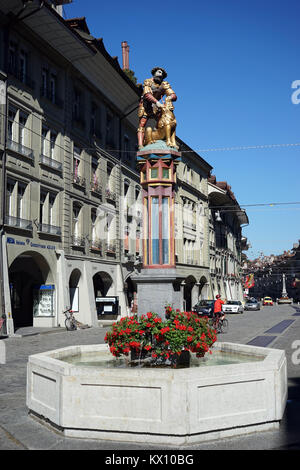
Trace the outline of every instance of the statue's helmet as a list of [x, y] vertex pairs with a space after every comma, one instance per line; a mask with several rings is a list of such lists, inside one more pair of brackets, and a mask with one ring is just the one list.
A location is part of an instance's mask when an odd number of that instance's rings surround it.
[[164, 80], [167, 76], [167, 72], [161, 67], [156, 67], [152, 69], [151, 72], [152, 76], [154, 76], [157, 70], [161, 70], [163, 73], [162, 77]]

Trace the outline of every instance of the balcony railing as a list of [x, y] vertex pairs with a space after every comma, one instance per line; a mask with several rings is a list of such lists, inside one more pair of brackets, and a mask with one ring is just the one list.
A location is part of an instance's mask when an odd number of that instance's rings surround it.
[[7, 148], [24, 156], [32, 160], [33, 162], [34, 157], [32, 149], [29, 148], [21, 144], [10, 139], [8, 139], [7, 142]]
[[46, 156], [42, 154], [40, 154], [40, 164], [42, 164], [52, 168], [53, 169], [61, 172], [62, 170], [62, 163], [56, 160]]
[[91, 181], [91, 191], [101, 197], [102, 197], [102, 188], [99, 183]]
[[56, 93], [54, 94], [49, 90], [42, 87], [40, 89], [40, 95], [45, 98], [53, 104], [54, 104], [60, 108], [63, 108], [64, 105], [64, 101], [60, 99], [58, 95]]
[[192, 223], [188, 221], [183, 221], [183, 226], [189, 228], [193, 230], [196, 230], [196, 224], [194, 223]]
[[94, 251], [102, 252], [102, 241], [97, 239], [91, 241], [91, 250]]
[[108, 255], [109, 254], [115, 255], [116, 253], [116, 245], [112, 243], [106, 243], [105, 246], [105, 251]]
[[26, 74], [20, 69], [11, 65], [9, 65], [9, 73], [19, 80], [21, 82], [32, 89], [36, 88], [35, 87], [35, 83], [31, 78], [31, 77]]
[[71, 244], [75, 247], [78, 247], [83, 248], [85, 245], [85, 241], [84, 237], [78, 236], [73, 235], [71, 240]]
[[38, 226], [38, 230], [43, 233], [49, 234], [50, 235], [61, 236], [61, 227], [47, 224], [41, 223], [39, 223]]
[[83, 187], [87, 186], [86, 185], [86, 179], [83, 177], [82, 176], [73, 174], [73, 183]]
[[33, 226], [32, 225], [32, 221], [17, 217], [8, 215], [9, 216], [5, 216], [5, 225], [12, 227], [19, 228], [24, 230], [28, 230], [32, 231]]
[[116, 199], [116, 194], [108, 188], [106, 188], [106, 199], [113, 201], [117, 200]]

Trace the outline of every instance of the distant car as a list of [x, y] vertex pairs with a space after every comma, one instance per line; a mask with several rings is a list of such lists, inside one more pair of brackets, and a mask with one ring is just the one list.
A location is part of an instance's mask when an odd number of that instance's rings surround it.
[[202, 316], [213, 317], [214, 307], [215, 300], [210, 300], [206, 299], [208, 300], [201, 300], [193, 307], [193, 311], [197, 313], [198, 315]]
[[242, 305], [241, 301], [235, 300], [228, 300], [222, 307], [222, 311], [225, 313], [243, 313], [244, 311], [243, 305]]
[[277, 302], [279, 304], [291, 304], [293, 303], [293, 299], [288, 297], [282, 297], [278, 299]]
[[260, 302], [255, 299], [248, 299], [245, 304], [244, 306], [244, 310], [260, 310]]
[[263, 298], [263, 305], [273, 305], [273, 301], [271, 297], [266, 296], [266, 297]]

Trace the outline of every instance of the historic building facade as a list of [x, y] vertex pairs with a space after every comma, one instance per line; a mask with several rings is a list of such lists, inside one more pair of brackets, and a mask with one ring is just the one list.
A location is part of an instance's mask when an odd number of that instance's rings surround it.
[[[45, 327], [63, 325], [65, 308], [71, 306], [80, 322], [96, 325], [105, 318], [114, 318], [134, 310], [137, 302], [135, 278], [142, 267], [142, 189], [136, 163], [138, 117], [136, 111], [141, 91], [124, 72], [116, 59], [108, 54], [102, 40], [91, 36], [84, 18], [68, 19], [62, 18], [62, 2], [3, 0], [0, 6], [0, 90], [1, 250], [1, 306], [13, 328], [29, 325]], [[212, 250], [215, 226], [210, 221], [209, 202], [215, 204], [214, 191], [208, 181], [212, 167], [178, 138], [184, 156], [178, 165], [175, 207], [175, 257], [182, 307], [190, 309], [199, 298], [213, 297], [218, 290], [226, 296], [240, 295], [238, 287], [231, 291], [213, 281], [218, 277], [215, 266], [222, 265], [222, 251]], [[225, 272], [237, 273], [241, 247], [235, 242], [241, 239], [238, 224], [244, 220], [234, 217], [237, 228], [232, 231], [234, 239], [228, 243], [226, 256], [232, 259], [232, 267]], [[225, 197], [218, 204], [227, 204]]]

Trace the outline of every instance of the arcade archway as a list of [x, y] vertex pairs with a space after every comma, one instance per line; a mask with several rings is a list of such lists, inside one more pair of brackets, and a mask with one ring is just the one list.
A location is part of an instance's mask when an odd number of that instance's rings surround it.
[[193, 306], [194, 299], [193, 298], [193, 289], [196, 283], [196, 279], [192, 276], [188, 276], [185, 280], [184, 287], [184, 298], [185, 310], [187, 311], [191, 311]]
[[[15, 329], [20, 327], [33, 326], [33, 317], [43, 314], [41, 308], [41, 288], [53, 285], [54, 281], [51, 270], [47, 261], [41, 254], [29, 251], [21, 254], [13, 261], [9, 268], [9, 280], [11, 300], [12, 314]], [[51, 311], [45, 311], [46, 315], [50, 315]]]

